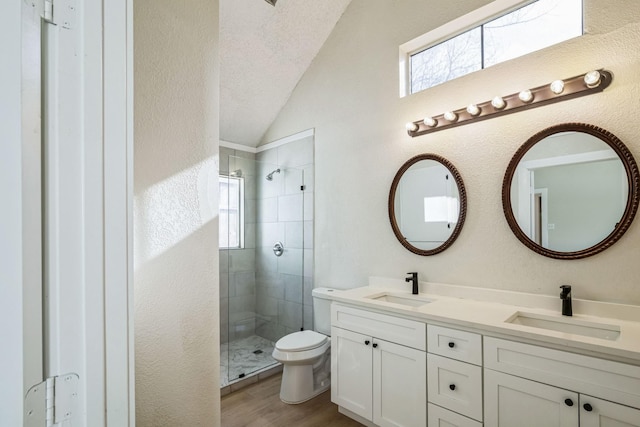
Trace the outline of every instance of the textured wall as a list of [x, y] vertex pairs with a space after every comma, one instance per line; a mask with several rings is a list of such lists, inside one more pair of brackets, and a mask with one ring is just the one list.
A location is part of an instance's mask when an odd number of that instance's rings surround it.
[[[640, 128], [635, 119], [640, 93], [638, 74], [640, 64], [640, 9], [635, 0], [585, 1], [586, 35], [404, 98], [398, 98], [398, 45], [489, 1], [453, 1], [432, 10], [421, 0], [397, 2], [354, 0], [264, 139], [269, 141], [312, 127], [316, 129], [315, 285], [351, 288], [364, 285], [369, 275], [401, 277], [408, 271], [418, 271], [422, 280], [556, 295], [560, 283], [574, 284], [574, 297], [640, 303], [640, 263], [636, 262], [640, 247], [640, 218], [635, 221], [623, 238], [608, 250], [593, 257], [574, 261], [555, 260], [536, 255], [513, 236], [502, 213], [501, 188], [505, 169], [517, 148], [539, 130], [559, 123], [576, 121], [593, 124], [611, 131], [626, 143], [636, 158], [640, 160]], [[419, 153], [436, 153], [450, 160], [462, 174], [468, 194], [467, 220], [458, 239], [447, 251], [432, 257], [420, 257], [405, 250], [393, 235], [387, 215], [387, 196], [394, 174], [407, 159]], [[614, 83], [603, 93], [434, 133], [413, 139], [403, 130], [406, 122], [486, 100], [498, 94], [508, 94], [601, 67], [614, 71]]]
[[219, 332], [217, 180], [218, 126], [218, 1], [198, 0], [192, 2], [136, 0], [134, 4], [135, 94], [134, 259], [136, 391], [136, 422], [138, 426], [204, 426], [219, 425]]

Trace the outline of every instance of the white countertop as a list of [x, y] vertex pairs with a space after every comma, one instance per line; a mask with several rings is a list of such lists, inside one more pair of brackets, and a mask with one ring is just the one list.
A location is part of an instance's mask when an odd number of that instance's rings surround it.
[[[572, 299], [574, 314], [568, 321], [613, 325], [619, 327], [620, 335], [614, 340], [593, 337], [506, 322], [519, 312], [556, 318], [561, 322], [568, 318], [560, 313], [561, 302], [559, 297], [477, 288], [420, 282], [420, 295], [411, 296], [410, 285], [400, 279], [370, 278], [369, 286], [331, 292], [329, 297], [334, 301], [399, 315], [431, 323], [436, 322], [476, 330], [486, 335], [522, 340], [587, 354], [606, 356], [640, 366], [640, 306]], [[390, 294], [432, 301], [416, 307], [373, 299], [377, 296]]]

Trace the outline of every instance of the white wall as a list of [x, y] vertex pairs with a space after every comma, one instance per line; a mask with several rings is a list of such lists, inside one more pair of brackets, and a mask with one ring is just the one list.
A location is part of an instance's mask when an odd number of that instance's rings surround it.
[[219, 425], [219, 330], [217, 180], [219, 73], [218, 58], [218, 1], [199, 0], [188, 2], [165, 0], [136, 0], [134, 5], [135, 103], [134, 248], [136, 380], [136, 424], [141, 427]]
[[[408, 0], [400, 2], [354, 0], [263, 140], [269, 141], [312, 127], [316, 129], [315, 286], [357, 287], [366, 284], [368, 275], [403, 277], [407, 271], [418, 271], [422, 280], [556, 295], [559, 284], [572, 283], [575, 297], [640, 303], [639, 275], [640, 220], [636, 220], [622, 239], [603, 253], [579, 261], [551, 260], [530, 251], [513, 236], [502, 213], [501, 190], [505, 170], [515, 150], [536, 132], [551, 125], [575, 121], [593, 124], [609, 130], [625, 142], [636, 158], [640, 160], [640, 127], [631, 118], [640, 98], [638, 75], [640, 64], [640, 9], [635, 0], [585, 0], [586, 35], [401, 99], [398, 95], [398, 45], [490, 1], [454, 1], [432, 9], [423, 0]], [[462, 174], [468, 194], [468, 217], [457, 241], [443, 253], [430, 257], [420, 257], [405, 250], [395, 238], [388, 221], [387, 196], [395, 172], [406, 160], [419, 153], [436, 153], [450, 160]], [[514, 92], [602, 67], [614, 72], [613, 84], [602, 93], [410, 139], [403, 126], [406, 122]]]
[[538, 169], [534, 171], [536, 189], [548, 189], [548, 221], [554, 228], [548, 230], [548, 247], [554, 250], [565, 251], [581, 250], [597, 244], [610, 234], [624, 213], [626, 202], [626, 192], [621, 183], [626, 183], [626, 173], [620, 160], [614, 159], [606, 161], [563, 165]]

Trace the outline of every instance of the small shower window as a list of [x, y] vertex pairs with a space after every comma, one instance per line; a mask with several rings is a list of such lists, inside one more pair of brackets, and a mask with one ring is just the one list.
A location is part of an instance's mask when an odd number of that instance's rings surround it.
[[221, 175], [219, 181], [219, 247], [223, 249], [240, 249], [244, 247], [244, 178], [231, 176]]

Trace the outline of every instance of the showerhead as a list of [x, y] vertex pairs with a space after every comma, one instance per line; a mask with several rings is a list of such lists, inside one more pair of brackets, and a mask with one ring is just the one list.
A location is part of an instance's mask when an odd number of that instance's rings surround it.
[[281, 172], [280, 168], [277, 168], [277, 169], [273, 171], [266, 176], [266, 180], [271, 181], [273, 180], [273, 174], [275, 173], [279, 173]]
[[264, 0], [268, 3], [273, 6], [275, 6], [277, 0]]

